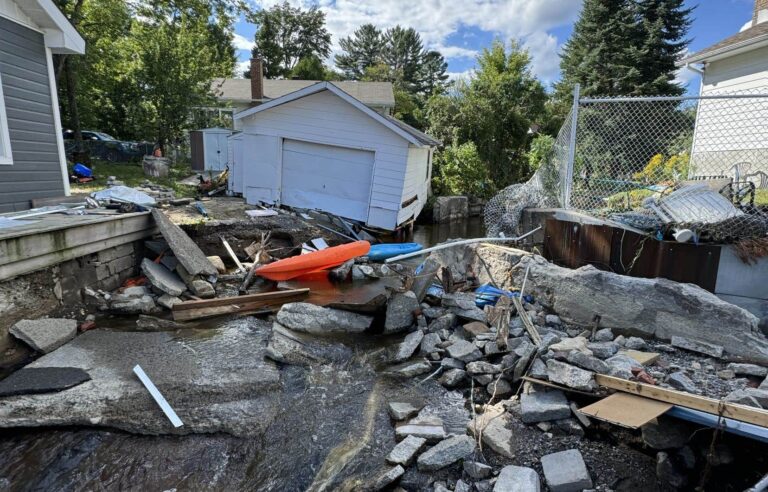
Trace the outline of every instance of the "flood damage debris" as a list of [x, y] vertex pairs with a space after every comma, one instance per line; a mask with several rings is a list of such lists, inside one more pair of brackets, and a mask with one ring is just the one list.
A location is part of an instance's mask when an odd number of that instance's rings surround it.
[[157, 209], [152, 209], [152, 215], [158, 228], [176, 257], [190, 275], [216, 276], [218, 272], [216, 268], [195, 243], [189, 237], [183, 230], [169, 220], [161, 210]]
[[35, 320], [22, 320], [13, 325], [9, 330], [10, 334], [22, 341], [38, 352], [48, 353], [63, 345], [75, 337], [77, 330], [77, 321], [70, 319], [48, 318], [42, 318]]
[[[87, 371], [91, 380], [57, 393], [4, 397], [0, 408], [0, 428], [26, 427], [83, 426], [110, 427], [137, 434], [154, 435], [222, 432], [242, 436], [260, 435], [278, 412], [277, 392], [280, 386], [280, 374], [273, 362], [265, 359], [265, 333], [270, 324], [253, 318], [242, 318], [220, 324], [218, 328], [206, 330], [204, 338], [194, 330], [149, 333], [94, 330], [83, 333], [67, 344], [29, 364], [27, 368], [49, 368], [72, 367]], [[168, 420], [157, 408], [157, 404], [131, 371], [137, 362], [150, 374], [153, 381], [184, 419], [184, 426], [177, 428], [168, 425]]]
[[179, 428], [184, 424], [162, 394], [140, 366], [136, 365], [132, 370], [147, 389], [153, 398], [174, 427]]
[[91, 379], [90, 375], [84, 369], [68, 367], [43, 367], [39, 368], [25, 368], [11, 374], [0, 382], [0, 397], [19, 395], [58, 392], [78, 385]]

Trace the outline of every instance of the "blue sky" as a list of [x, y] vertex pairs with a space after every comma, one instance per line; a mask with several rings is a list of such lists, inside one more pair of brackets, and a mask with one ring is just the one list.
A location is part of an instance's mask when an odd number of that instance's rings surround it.
[[[581, 0], [422, 0], [415, 2], [408, 0], [289, 0], [292, 4], [304, 7], [317, 4], [326, 14], [327, 26], [333, 37], [334, 51], [338, 49], [338, 40], [348, 35], [361, 24], [370, 22], [385, 28], [398, 24], [415, 28], [420, 32], [427, 46], [442, 51], [448, 62], [452, 77], [466, 76], [474, 67], [476, 54], [498, 37], [507, 40], [514, 38], [521, 40], [532, 54], [534, 71], [547, 85], [558, 79], [558, 51], [570, 35], [581, 5]], [[690, 50], [695, 52], [738, 32], [752, 17], [753, 0], [687, 0], [687, 5], [696, 8], [689, 36], [691, 40]], [[236, 24], [236, 45], [241, 63], [248, 63], [255, 27], [242, 20]], [[689, 72], [681, 72], [679, 77], [692, 93], [698, 91], [698, 78]], [[282, 0], [250, 0], [258, 8], [268, 7]]]

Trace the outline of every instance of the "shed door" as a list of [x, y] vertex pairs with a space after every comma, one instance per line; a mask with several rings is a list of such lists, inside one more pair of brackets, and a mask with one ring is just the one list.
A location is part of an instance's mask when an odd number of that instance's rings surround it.
[[205, 134], [205, 169], [212, 171], [221, 171], [225, 169], [227, 160], [227, 134], [223, 133], [214, 133], [210, 132]]
[[317, 208], [346, 218], [367, 221], [374, 160], [374, 152], [286, 139], [283, 144], [282, 163], [282, 204], [303, 208]]

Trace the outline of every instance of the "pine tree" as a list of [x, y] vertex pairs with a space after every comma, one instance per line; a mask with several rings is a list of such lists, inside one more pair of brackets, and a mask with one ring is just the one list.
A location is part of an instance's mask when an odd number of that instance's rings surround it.
[[384, 41], [382, 33], [377, 27], [372, 24], [366, 24], [361, 26], [350, 36], [340, 40], [340, 46], [344, 52], [335, 56], [335, 65], [344, 72], [347, 77], [354, 79], [359, 79], [363, 77], [367, 68], [375, 65], [381, 62], [381, 56], [384, 45]]
[[445, 89], [448, 76], [446, 72], [448, 65], [443, 56], [438, 51], [430, 51], [425, 54], [418, 74], [419, 82], [418, 92], [428, 97], [435, 93], [439, 93]]
[[419, 83], [418, 78], [420, 68], [424, 59], [425, 53], [420, 35], [412, 28], [403, 28], [398, 25], [386, 31], [384, 35], [385, 45], [382, 54], [382, 59], [385, 64], [389, 65], [393, 72], [398, 75], [399, 79], [394, 81], [410, 92], [417, 92]]
[[635, 46], [637, 39], [634, 2], [630, 0], [585, 0], [578, 20], [574, 27], [573, 35], [564, 46], [561, 58], [562, 79], [556, 87], [560, 99], [567, 100], [575, 83], [581, 84], [581, 94], [586, 95], [624, 95], [633, 93], [640, 79], [638, 64], [638, 50]]
[[674, 83], [677, 61], [684, 52], [689, 42], [686, 37], [691, 21], [692, 9], [684, 7], [684, 0], [639, 0], [637, 4], [639, 57], [637, 65], [639, 72], [639, 84], [633, 93], [643, 95], [682, 95], [685, 89]]

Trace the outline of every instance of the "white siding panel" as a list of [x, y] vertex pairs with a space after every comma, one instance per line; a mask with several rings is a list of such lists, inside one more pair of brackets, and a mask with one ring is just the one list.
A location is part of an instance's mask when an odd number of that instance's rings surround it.
[[251, 204], [259, 202], [274, 203], [279, 201], [281, 150], [281, 142], [279, 138], [272, 136], [245, 134], [242, 139], [243, 151], [243, 185], [246, 202]]
[[[405, 177], [405, 181], [401, 198], [402, 203], [411, 202], [405, 207], [400, 210], [398, 216], [398, 222], [402, 222], [410, 218], [418, 215], [426, 202], [429, 187], [430, 173], [430, 155], [431, 149], [423, 148], [419, 148], [411, 146], [408, 152], [407, 168]], [[418, 199], [411, 201], [415, 195]]]
[[[248, 134], [271, 136], [277, 138], [370, 151], [374, 153], [374, 158], [368, 224], [392, 230], [397, 226], [397, 212], [401, 205], [409, 152], [409, 143], [401, 137], [330, 92], [323, 91], [252, 115], [241, 120], [239, 126]], [[254, 177], [254, 181], [246, 180], [252, 186], [260, 180]]]
[[[751, 173], [759, 170], [768, 171], [768, 126], [768, 98], [753, 99], [705, 100], [700, 101], [697, 115], [692, 156], [692, 166], [695, 174], [704, 175], [722, 174], [731, 175], [733, 164], [740, 163], [741, 173]], [[701, 90], [703, 95], [727, 93], [744, 94], [768, 94], [768, 47], [713, 62], [707, 66]]]

